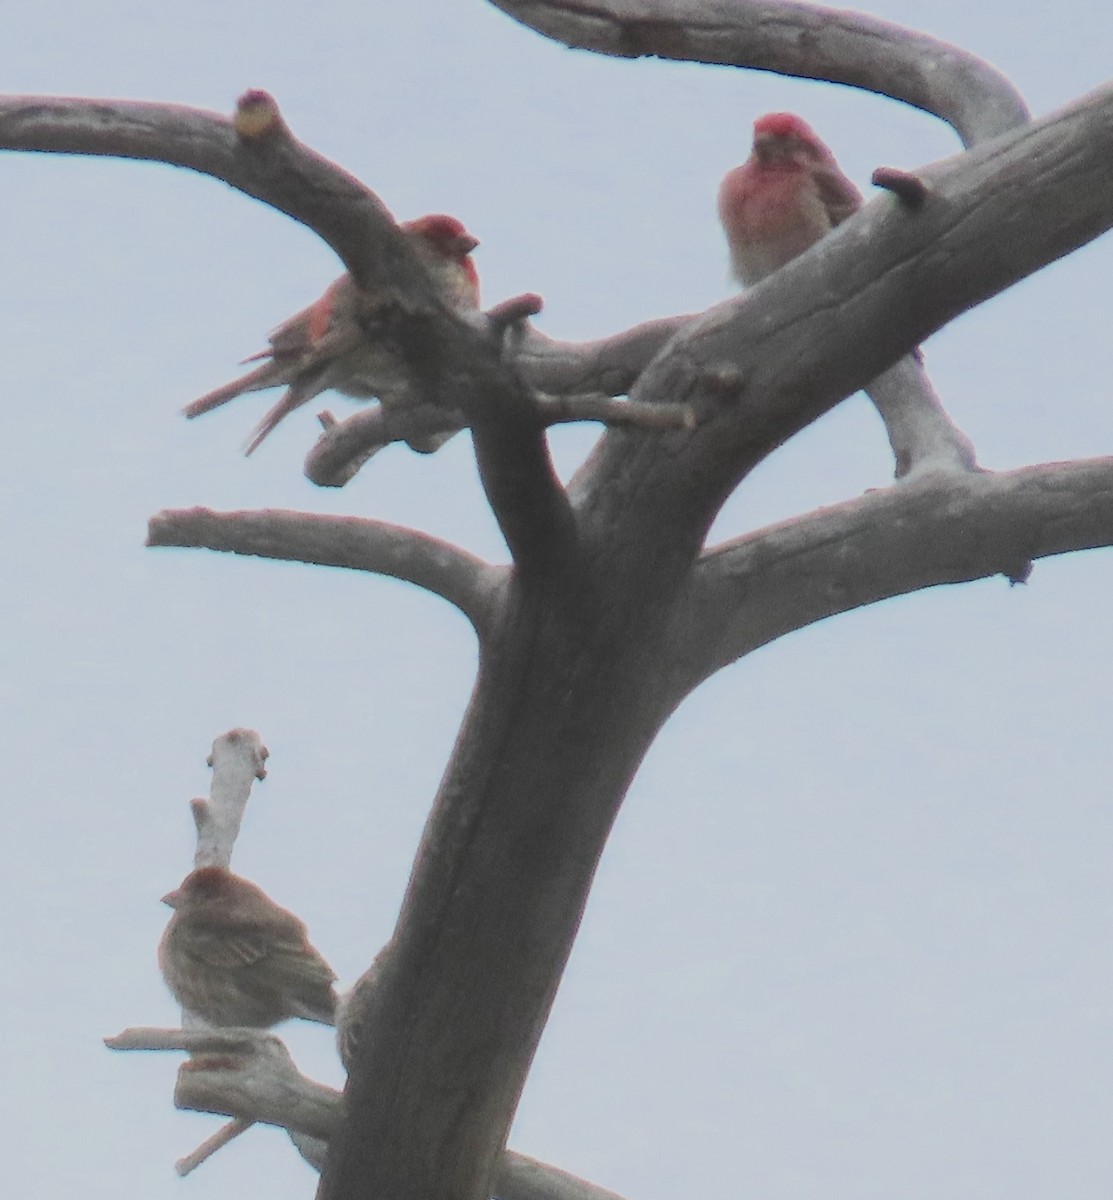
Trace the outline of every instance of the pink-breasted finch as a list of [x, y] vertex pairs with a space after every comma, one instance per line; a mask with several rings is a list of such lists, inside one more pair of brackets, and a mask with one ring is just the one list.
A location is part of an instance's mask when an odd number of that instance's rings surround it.
[[719, 215], [728, 241], [733, 276], [744, 285], [756, 284], [807, 249], [852, 214], [863, 204], [861, 193], [842, 172], [833, 155], [808, 124], [792, 113], [771, 113], [755, 120], [752, 152], [746, 162], [728, 172], [721, 183], [718, 198]]
[[[839, 167], [833, 154], [806, 122], [792, 113], [771, 113], [755, 120], [753, 150], [746, 162], [725, 174], [718, 195], [719, 214], [728, 241], [733, 276], [744, 285], [755, 284], [792, 260], [857, 211], [864, 201], [861, 194]], [[974, 448], [965, 435], [953, 427], [924, 377], [912, 394], [921, 398], [910, 413], [887, 374], [866, 389], [885, 418], [898, 460], [898, 476], [907, 474], [916, 461], [942, 455], [950, 464], [972, 469], [975, 465]], [[922, 377], [922, 352], [917, 348], [907, 356]], [[931, 424], [935, 436], [917, 448], [922, 439], [925, 419]]]
[[[334, 281], [319, 299], [278, 326], [269, 336], [270, 347], [249, 359], [268, 359], [264, 365], [192, 402], [182, 411], [192, 419], [242, 394], [284, 385], [288, 390], [255, 428], [244, 450], [250, 455], [286, 415], [329, 388], [358, 399], [378, 398], [383, 405], [406, 405], [412, 396], [409, 375], [395, 350], [370, 340], [359, 323], [363, 311], [374, 311], [374, 297], [362, 292], [347, 273]], [[399, 225], [448, 307], [466, 311], [479, 307], [479, 280], [471, 252], [479, 243], [455, 217], [433, 213]], [[414, 450], [430, 453], [450, 437], [451, 433], [429, 435], [410, 443]]]
[[276, 904], [260, 887], [220, 866], [194, 869], [164, 900], [174, 911], [158, 947], [159, 966], [170, 991], [185, 1010], [213, 1026], [244, 1026], [265, 1029], [294, 1016], [332, 1026], [338, 1001], [334, 986], [335, 975], [318, 951], [309, 943], [305, 924], [292, 913]]

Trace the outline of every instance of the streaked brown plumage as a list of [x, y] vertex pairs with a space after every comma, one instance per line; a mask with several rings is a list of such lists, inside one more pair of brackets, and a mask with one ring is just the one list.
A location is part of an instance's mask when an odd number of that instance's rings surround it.
[[184, 1009], [211, 1025], [268, 1028], [292, 1016], [333, 1025], [338, 998], [333, 986], [336, 976], [320, 954], [308, 941], [305, 923], [277, 904], [255, 884], [221, 867], [202, 867], [189, 874], [177, 888], [162, 899], [174, 910], [158, 948], [158, 961], [167, 986]]

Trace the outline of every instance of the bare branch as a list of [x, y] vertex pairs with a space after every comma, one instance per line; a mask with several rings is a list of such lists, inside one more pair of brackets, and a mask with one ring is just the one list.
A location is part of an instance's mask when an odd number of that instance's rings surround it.
[[242, 97], [235, 119], [179, 105], [81, 98], [18, 96], [0, 98], [0, 145], [2, 149], [106, 156], [155, 161], [186, 168], [217, 178], [307, 225], [335, 250], [357, 281], [366, 288], [389, 289], [408, 309], [431, 310], [435, 305], [431, 285], [381, 200], [355, 177], [294, 139], [274, 109], [268, 121], [251, 123], [244, 115], [259, 113], [265, 93], [251, 92]]
[[[357, 413], [341, 422], [330, 413], [318, 414], [325, 431], [307, 457], [304, 470], [308, 479], [319, 486], [338, 487], [346, 485], [373, 455], [390, 443], [439, 435], [446, 439], [467, 426], [462, 414], [452, 414], [434, 405], [390, 409], [380, 405]], [[537, 395], [533, 398], [543, 426], [595, 420], [609, 426], [622, 426], [658, 430], [694, 428], [697, 416], [691, 406], [672, 404], [639, 404], [594, 393], [568, 396]]]
[[590, 342], [574, 343], [552, 339], [525, 322], [523, 336], [516, 353], [517, 365], [528, 382], [542, 393], [557, 394], [599, 392], [611, 396], [626, 395], [644, 368], [676, 333], [697, 318], [695, 314], [652, 320], [616, 335]]
[[480, 475], [499, 524], [525, 579], [560, 571], [576, 541], [569, 506], [549, 457], [542, 427], [529, 406], [529, 395], [511, 368], [502, 362], [500, 339], [450, 313], [436, 295], [433, 284], [379, 199], [356, 179], [294, 139], [266, 93], [251, 92], [242, 97], [235, 121], [179, 106], [132, 102], [21, 96], [0, 100], [0, 148], [138, 158], [184, 166], [220, 179], [308, 225], [336, 250], [359, 285], [390, 298], [400, 318], [394, 333], [406, 359], [425, 389], [448, 409], [461, 408], [473, 429]]
[[174, 1171], [182, 1178], [190, 1174], [222, 1148], [251, 1128], [255, 1122], [236, 1118], [228, 1122], [203, 1142], [189, 1154], [177, 1160]]
[[622, 401], [600, 394], [581, 395], [559, 396], [542, 395], [538, 397], [538, 404], [546, 425], [587, 421], [598, 421], [609, 427], [625, 427], [652, 430], [694, 429], [698, 421], [694, 408], [685, 404], [649, 404], [626, 400]]
[[426, 342], [415, 357], [442, 380], [438, 402], [442, 410], [460, 409], [471, 428], [481, 483], [524, 584], [544, 587], [566, 574], [576, 553], [576, 529], [568, 499], [554, 467], [533, 393], [510, 363], [503, 360], [501, 338], [487, 342], [485, 357], [475, 351], [473, 332], [470, 339], [445, 337]]
[[257, 1030], [200, 1028], [196, 1029], [173, 1029], [158, 1027], [132, 1026], [113, 1036], [103, 1038], [106, 1048], [121, 1051], [161, 1051], [172, 1050], [247, 1053], [251, 1052], [257, 1039], [266, 1035]]
[[[215, 739], [206, 763], [213, 771], [209, 798], [195, 798], [189, 803], [197, 832], [197, 842], [194, 859], [194, 868], [215, 866], [228, 869], [253, 783], [266, 778], [265, 762], [269, 754], [258, 733], [251, 729], [235, 728]], [[248, 1119], [233, 1121], [177, 1162], [175, 1168], [180, 1177], [189, 1174], [230, 1141], [247, 1131], [252, 1122]], [[183, 1007], [182, 1020], [184, 1029], [208, 1028], [207, 1022]]]
[[928, 191], [925, 181], [915, 173], [896, 168], [882, 166], [875, 169], [871, 176], [871, 182], [874, 186], [888, 190], [898, 197], [905, 205], [914, 210], [919, 209], [926, 202]]
[[498, 1200], [623, 1200], [618, 1195], [573, 1175], [523, 1155], [507, 1150], [493, 1178], [493, 1191]]
[[217, 866], [230, 870], [230, 859], [253, 783], [266, 777], [264, 763], [269, 754], [257, 732], [247, 729], [234, 729], [215, 739], [208, 762], [213, 771], [210, 799], [194, 798], [190, 805], [197, 831], [197, 843], [194, 860], [194, 867]]
[[[468, 424], [465, 416], [433, 402], [402, 407], [379, 406], [358, 414], [341, 423], [329, 412], [318, 414], [325, 432], [306, 460], [305, 475], [320, 486], [344, 486], [378, 450], [395, 441], [442, 443]], [[614, 402], [609, 395], [594, 391], [586, 394], [558, 395], [534, 394], [527, 401], [544, 426], [593, 419], [609, 425], [628, 425], [651, 429], [690, 428], [695, 424], [695, 414], [684, 405], [643, 405]], [[530, 293], [500, 303], [484, 314], [492, 335], [503, 340], [505, 357], [516, 360], [528, 335], [527, 318], [541, 310], [542, 298]]]
[[953, 126], [968, 146], [1023, 123], [1028, 115], [1024, 102], [1006, 78], [979, 57], [946, 42], [858, 12], [784, 0], [490, 0], [496, 6], [521, 23], [568, 46], [620, 57], [654, 56], [667, 59], [750, 68], [850, 85], [897, 99], [939, 116]]
[[[941, 584], [965, 582], [1001, 574], [1014, 581], [1024, 578], [1029, 560], [1113, 544], [1113, 457], [1067, 463], [1054, 463], [1007, 472], [925, 476], [764, 529], [711, 549], [702, 556], [685, 603], [676, 615], [677, 654], [691, 663], [694, 683], [765, 643], [821, 619], [887, 598]], [[719, 630], [713, 645], [700, 645], [696, 631]]]
[[179, 1071], [174, 1100], [179, 1108], [277, 1125], [326, 1139], [335, 1129], [341, 1113], [341, 1101], [337, 1091], [300, 1074], [283, 1042], [276, 1036], [257, 1029], [237, 1028], [169, 1029], [134, 1027], [104, 1041], [111, 1050], [186, 1050], [192, 1057]]
[[538, 315], [543, 309], [543, 299], [535, 293], [526, 293], [511, 298], [496, 305], [487, 311], [486, 315], [494, 331], [501, 334], [506, 332], [510, 327], [522, 324], [529, 318]]
[[[119, 1050], [187, 1050], [195, 1056], [179, 1074], [174, 1103], [180, 1108], [232, 1117], [232, 1121], [181, 1162], [190, 1170], [256, 1121], [285, 1128], [310, 1162], [320, 1170], [322, 1158], [318, 1152], [342, 1123], [345, 1108], [342, 1094], [299, 1073], [282, 1041], [275, 1036], [258, 1030], [238, 1029], [180, 1030], [134, 1027], [104, 1041], [109, 1048]], [[616, 1194], [531, 1158], [507, 1150], [495, 1172], [494, 1191], [500, 1200], [622, 1200]], [[317, 1146], [303, 1144], [305, 1138], [315, 1139]]]
[[[609, 395], [622, 394], [632, 386], [646, 366], [676, 333], [698, 319], [694, 316], [680, 316], [647, 323], [610, 338], [582, 344], [556, 342], [529, 326], [520, 346], [519, 365], [533, 384], [557, 389], [587, 381], [605, 389]], [[973, 469], [976, 454], [968, 438], [956, 427], [944, 409], [921, 363], [910, 357], [899, 362], [865, 387], [884, 421], [896, 461], [898, 478], [921, 466]], [[713, 370], [704, 380], [725, 393], [722, 371]], [[735, 391], [739, 391], [744, 377], [734, 371]], [[918, 176], [908, 176], [920, 182], [919, 199], [927, 195]]]
[[934, 390], [918, 353], [903, 358], [867, 385], [865, 389], [884, 422], [896, 462], [895, 475], [899, 478], [923, 470], [976, 470], [976, 457], [973, 444], [951, 420]]
[[[878, 197], [819, 243], [741, 297], [719, 306], [687, 326], [642, 374], [630, 397], [647, 402], [686, 400], [698, 404], [700, 425], [688, 435], [671, 434], [649, 447], [611, 431], [570, 487], [578, 504], [588, 504], [596, 494], [611, 511], [599, 519], [675, 529], [675, 512], [708, 522], [697, 532], [701, 541], [717, 508], [754, 465], [842, 398], [870, 381], [949, 320], [1088, 241], [1113, 225], [1113, 177], [1107, 167], [1113, 152], [1113, 87], [1108, 86], [1048, 117], [920, 172], [932, 185], [925, 207], [913, 214], [891, 197]], [[616, 480], [630, 472], [641, 473], [636, 506], [629, 505]], [[963, 440], [940, 429], [939, 445], [961, 463]], [[725, 397], [720, 380], [733, 369], [739, 382], [735, 397]]]
[[456, 416], [433, 404], [401, 408], [376, 405], [362, 410], [341, 421], [330, 412], [318, 414], [324, 431], [307, 456], [304, 465], [304, 473], [311, 482], [320, 487], [344, 487], [378, 451], [393, 443], [410, 439], [421, 439], [444, 433], [445, 439], [466, 426], [462, 415]]
[[372, 572], [410, 582], [448, 600], [459, 608], [482, 636], [490, 611], [492, 594], [504, 576], [505, 569], [492, 566], [446, 542], [404, 527], [356, 518], [272, 510], [219, 513], [202, 507], [183, 510], [167, 510], [150, 519], [147, 545], [154, 547], [193, 547]]
[[[674, 335], [697, 319], [694, 315], [662, 319], [644, 324], [620, 334], [591, 343], [557, 342], [528, 326], [519, 351], [519, 366], [534, 385], [560, 389], [588, 382], [612, 395], [624, 394]], [[885, 423], [896, 461], [898, 477], [921, 465], [971, 469], [975, 461], [974, 447], [948, 416], [920, 363], [910, 359], [901, 361], [867, 385], [866, 390]], [[724, 392], [721, 372], [713, 371], [706, 379]], [[743, 377], [735, 371], [736, 391]]]

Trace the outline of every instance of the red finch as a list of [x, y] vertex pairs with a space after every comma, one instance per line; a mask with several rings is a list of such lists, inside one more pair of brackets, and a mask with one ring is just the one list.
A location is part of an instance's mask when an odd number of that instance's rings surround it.
[[[242, 394], [287, 385], [287, 391], [254, 430], [244, 452], [250, 455], [285, 416], [325, 390], [334, 389], [357, 399], [378, 398], [384, 405], [405, 405], [410, 399], [410, 380], [402, 362], [390, 347], [370, 341], [360, 324], [361, 315], [374, 312], [374, 298], [362, 293], [347, 273], [334, 281], [317, 301], [278, 326], [269, 337], [270, 347], [251, 358], [268, 360], [264, 365], [194, 401], [183, 410], [187, 417], [194, 418]], [[462, 311], [479, 308], [479, 280], [471, 252], [479, 243], [455, 217], [434, 213], [400, 225], [445, 303]], [[435, 434], [409, 443], [412, 448], [426, 453], [436, 449], [452, 434]]]
[[165, 982], [183, 1008], [211, 1025], [268, 1028], [293, 1016], [333, 1025], [338, 998], [333, 986], [336, 976], [316, 949], [308, 942], [305, 923], [270, 899], [261, 888], [221, 867], [202, 867], [189, 874], [176, 890], [162, 898], [174, 911], [159, 945], [158, 960]]
[[732, 273], [742, 284], [753, 285], [789, 262], [850, 216], [862, 205], [862, 196], [853, 183], [842, 173], [833, 155], [806, 122], [791, 113], [770, 113], [755, 120], [753, 150], [745, 163], [727, 173], [722, 182], [718, 199], [719, 212], [730, 249]]
[[[726, 174], [720, 187], [717, 206], [728, 242], [733, 275], [744, 285], [753, 285], [788, 263], [857, 211], [863, 202], [860, 192], [841, 171], [833, 155], [806, 122], [791, 113], [771, 113], [755, 120], [753, 149], [747, 161]], [[897, 477], [905, 476], [917, 466], [936, 464], [966, 470], [976, 469], [974, 446], [949, 420], [922, 369], [922, 354], [917, 348], [865, 388], [886, 424], [897, 462]]]

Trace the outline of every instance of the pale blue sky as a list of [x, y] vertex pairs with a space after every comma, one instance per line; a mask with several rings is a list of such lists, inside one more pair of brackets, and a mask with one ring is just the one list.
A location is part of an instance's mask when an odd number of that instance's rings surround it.
[[[0, 508], [8, 584], [0, 592], [7, 828], [0, 842], [3, 1064], [4, 1179], [13, 1196], [307, 1198], [315, 1182], [281, 1133], [254, 1131], [182, 1183], [170, 1167], [218, 1124], [170, 1107], [177, 1056], [110, 1055], [99, 1039], [128, 1025], [175, 1023], [153, 956], [167, 912], [157, 901], [191, 865], [189, 800], [209, 786], [204, 761], [212, 737], [235, 724], [256, 727], [271, 750], [271, 777], [256, 791], [234, 863], [308, 921], [315, 942], [348, 984], [389, 935], [421, 827], [472, 682], [474, 639], [449, 606], [393, 581], [142, 545], [147, 517], [164, 506], [283, 507], [375, 516], [423, 527], [498, 560], [504, 551], [478, 489], [466, 436], [432, 459], [391, 448], [343, 492], [313, 490], [300, 471], [316, 428], [310, 407], [296, 414], [247, 462], [238, 448], [271, 399], [247, 398], [193, 424], [177, 416], [182, 404], [230, 376], [276, 322], [315, 296], [338, 270], [333, 254], [299, 226], [214, 182], [158, 165], [0, 156], [5, 467]], [[773, 1200], [1107, 1200], [1113, 1183], [1113, 955], [1108, 693], [1113, 556], [1099, 552], [1040, 563], [1025, 589], [994, 580], [895, 601], [800, 632], [713, 679], [672, 720], [635, 783], [612, 838], [511, 1144], [638, 1200], [734, 1195]], [[651, 317], [707, 306], [729, 292], [713, 197], [721, 173], [745, 156], [754, 115], [792, 108], [816, 126], [863, 188], [876, 164], [915, 166], [958, 149], [937, 121], [877, 97], [760, 74], [597, 58], [548, 44], [478, 0], [297, 4], [198, 0], [187, 6], [60, 0], [7, 18], [0, 53], [5, 90], [158, 99], [226, 111], [249, 85], [273, 91], [295, 133], [365, 179], [400, 217], [450, 210], [474, 230], [487, 301], [534, 289], [548, 301], [540, 326], [557, 337], [598, 337]], [[1113, 452], [1108, 356], [1113, 243], [1104, 240], [958, 321], [926, 346], [935, 386], [990, 468]], [[1104, 81], [1113, 17], [1092, 0], [1039, 7], [891, 2], [871, 10], [967, 45], [1007, 72], [1039, 113]], [[785, 448], [729, 504], [716, 537], [886, 485], [891, 468], [879, 421], [859, 396]], [[291, 1045], [309, 1072], [339, 1079], [327, 1032], [289, 1027]], [[586, 428], [554, 436], [562, 470], [570, 470], [595, 436]]]

